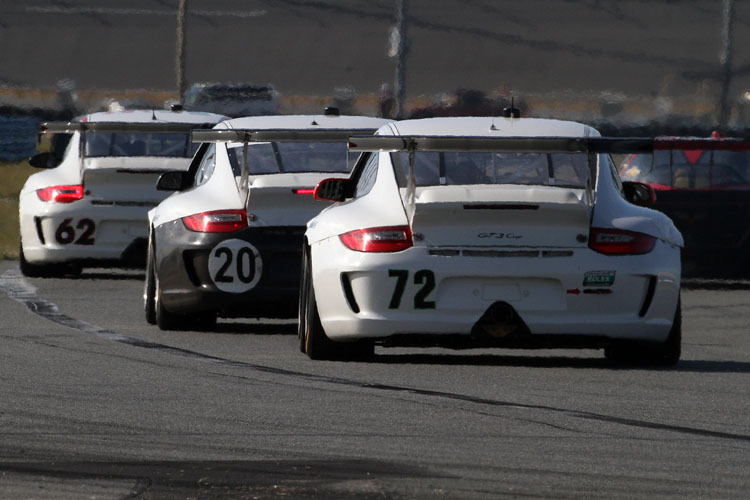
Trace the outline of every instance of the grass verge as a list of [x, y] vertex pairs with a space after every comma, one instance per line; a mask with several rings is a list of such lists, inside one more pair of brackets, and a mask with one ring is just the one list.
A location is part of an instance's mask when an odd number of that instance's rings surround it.
[[20, 191], [28, 176], [38, 171], [29, 165], [27, 161], [20, 162], [0, 162], [0, 259], [17, 259], [19, 246], [18, 196]]

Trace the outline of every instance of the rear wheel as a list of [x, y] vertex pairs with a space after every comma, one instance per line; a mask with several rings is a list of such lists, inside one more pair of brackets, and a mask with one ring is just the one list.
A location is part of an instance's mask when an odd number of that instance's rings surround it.
[[23, 245], [19, 244], [19, 265], [22, 275], [29, 277], [50, 277], [48, 278], [62, 277], [67, 275], [76, 276], [80, 274], [82, 270], [80, 266], [73, 264], [60, 263], [50, 264], [34, 264], [27, 261], [23, 251]]
[[306, 252], [303, 261], [303, 270], [299, 312], [299, 329], [298, 334], [301, 350], [314, 360], [364, 360], [371, 359], [374, 354], [374, 345], [372, 341], [364, 340], [353, 342], [334, 342], [327, 336], [320, 320], [312, 279], [312, 271], [309, 253]]
[[309, 263], [307, 246], [303, 247], [302, 268], [300, 280], [300, 284], [298, 306], [298, 345], [300, 352], [305, 353], [306, 351], [306, 328], [307, 292], [307, 282], [309, 278], [309, 273], [308, 269]]
[[305, 282], [304, 305], [304, 312], [300, 326], [301, 334], [301, 343], [304, 342], [304, 350], [311, 359], [316, 360], [333, 359], [337, 353], [336, 345], [327, 337], [320, 321], [311, 275], [310, 264], [308, 255], [308, 261], [304, 268], [305, 272], [305, 276], [302, 281]]
[[162, 291], [158, 277], [154, 271], [154, 298], [153, 302], [154, 306], [154, 316], [155, 322], [161, 330], [194, 330], [201, 331], [211, 329], [215, 327], [217, 318], [216, 313], [210, 312], [206, 312], [190, 314], [179, 314], [168, 311], [164, 306], [162, 299]]
[[678, 298], [678, 303], [670, 333], [665, 341], [661, 343], [641, 343], [629, 342], [614, 344], [605, 348], [605, 356], [607, 360], [620, 365], [646, 365], [667, 367], [676, 365], [680, 358], [681, 354], [681, 302]]
[[143, 296], [144, 300], [144, 310], [147, 323], [152, 324], [156, 324], [155, 302], [155, 292], [156, 288], [155, 281], [155, 270], [154, 253], [152, 244], [149, 244], [147, 254], [146, 277]]

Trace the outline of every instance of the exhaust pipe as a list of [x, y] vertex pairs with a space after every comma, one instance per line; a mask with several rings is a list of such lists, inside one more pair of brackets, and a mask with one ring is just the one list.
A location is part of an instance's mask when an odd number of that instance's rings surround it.
[[512, 306], [505, 302], [495, 302], [489, 307], [475, 325], [472, 331], [474, 333], [495, 338], [500, 338], [523, 333], [528, 331], [528, 329], [520, 317]]

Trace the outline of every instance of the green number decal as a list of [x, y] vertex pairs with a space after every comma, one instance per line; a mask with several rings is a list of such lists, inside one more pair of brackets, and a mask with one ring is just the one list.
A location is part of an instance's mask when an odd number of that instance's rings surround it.
[[430, 270], [423, 269], [416, 272], [414, 276], [414, 284], [423, 284], [423, 285], [414, 296], [414, 309], [435, 309], [435, 301], [429, 301], [425, 300], [435, 287], [435, 278], [434, 273]]
[[[413, 280], [415, 285], [422, 285], [417, 291], [414, 296], [414, 309], [435, 309], [435, 302], [426, 300], [427, 296], [435, 289], [435, 277], [433, 271], [424, 269], [415, 272]], [[397, 309], [400, 307], [402, 298], [407, 284], [409, 272], [408, 270], [398, 270], [390, 269], [388, 272], [389, 277], [393, 277], [397, 278], [396, 284], [389, 305], [389, 309]]]
[[408, 270], [394, 270], [392, 269], [388, 271], [389, 277], [396, 277], [397, 279], [396, 285], [389, 304], [389, 309], [399, 309], [401, 301], [405, 288], [408, 278]]

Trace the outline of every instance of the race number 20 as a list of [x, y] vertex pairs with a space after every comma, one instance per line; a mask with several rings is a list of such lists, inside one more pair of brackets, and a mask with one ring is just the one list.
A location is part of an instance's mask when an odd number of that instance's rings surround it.
[[256, 248], [248, 242], [237, 239], [230, 239], [221, 242], [212, 249], [209, 256], [208, 265], [209, 273], [216, 287], [225, 292], [232, 293], [243, 293], [255, 287], [262, 274], [262, 260], [260, 254]]

